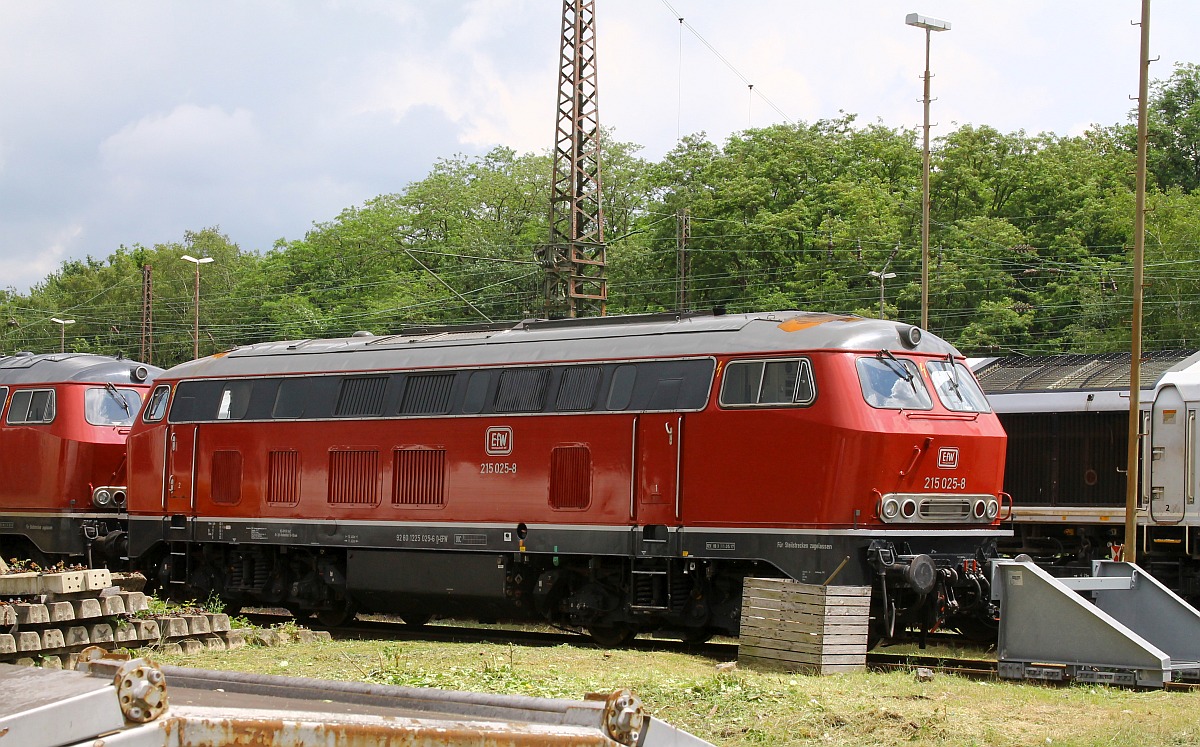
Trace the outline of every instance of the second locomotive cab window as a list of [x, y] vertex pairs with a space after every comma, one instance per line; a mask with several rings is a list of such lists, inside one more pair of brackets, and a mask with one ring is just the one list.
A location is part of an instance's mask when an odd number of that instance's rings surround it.
[[785, 359], [777, 360], [733, 361], [726, 366], [722, 381], [720, 404], [726, 407], [784, 406], [807, 405], [812, 403], [816, 394], [810, 361], [806, 359]]
[[111, 384], [101, 387], [89, 388], [85, 394], [85, 418], [91, 425], [108, 426], [125, 426], [131, 424], [141, 403], [140, 395], [136, 390], [116, 387]]
[[926, 367], [939, 399], [947, 410], [961, 412], [991, 412], [990, 406], [971, 373], [963, 363], [948, 359], [927, 362]]
[[17, 390], [13, 392], [6, 423], [13, 424], [23, 424], [46, 423], [53, 421], [55, 416], [55, 392], [53, 389]]
[[911, 360], [897, 358], [886, 351], [882, 351], [873, 358], [859, 358], [856, 362], [860, 384], [864, 398], [870, 406], [881, 409], [912, 410], [932, 410], [932, 401], [916, 364]]

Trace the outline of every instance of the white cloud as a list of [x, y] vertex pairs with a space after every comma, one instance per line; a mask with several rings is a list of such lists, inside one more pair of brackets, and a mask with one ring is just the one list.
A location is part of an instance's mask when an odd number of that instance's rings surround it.
[[138, 183], [150, 180], [169, 179], [177, 182], [199, 180], [210, 182], [229, 177], [232, 170], [243, 170], [262, 151], [263, 142], [252, 114], [243, 108], [228, 112], [219, 107], [184, 104], [164, 114], [149, 115], [127, 125], [99, 144], [102, 166], [119, 182]]

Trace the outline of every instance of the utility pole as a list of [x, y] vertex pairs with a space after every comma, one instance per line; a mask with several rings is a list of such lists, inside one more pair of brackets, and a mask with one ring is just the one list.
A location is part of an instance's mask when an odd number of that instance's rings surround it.
[[148, 364], [152, 363], [153, 348], [152, 335], [152, 269], [150, 264], [144, 264], [142, 270], [142, 316], [139, 361]]
[[1137, 511], [1140, 488], [1139, 452], [1141, 444], [1140, 375], [1140, 361], [1142, 354], [1142, 318], [1143, 308], [1145, 212], [1147, 159], [1147, 108], [1148, 96], [1150, 0], [1142, 0], [1140, 28], [1140, 64], [1137, 129], [1137, 155], [1135, 195], [1133, 302], [1128, 432], [1125, 532], [1122, 560], [1132, 563], [1137, 561]]
[[689, 261], [687, 242], [690, 237], [690, 217], [687, 208], [682, 208], [676, 213], [677, 225], [677, 294], [676, 309], [677, 313], [683, 313], [687, 311], [689, 306], [688, 289]]
[[543, 287], [546, 317], [604, 315], [607, 297], [606, 267], [601, 190], [601, 135], [598, 110], [594, 0], [564, 0], [563, 8], [557, 119], [553, 157], [552, 190], [550, 209], [550, 234], [548, 244], [538, 250], [538, 259], [545, 272]]

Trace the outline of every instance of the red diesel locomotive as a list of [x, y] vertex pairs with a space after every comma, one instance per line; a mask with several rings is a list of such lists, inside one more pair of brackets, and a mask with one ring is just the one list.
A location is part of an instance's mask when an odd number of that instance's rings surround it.
[[126, 497], [125, 440], [157, 368], [122, 359], [90, 354], [20, 354], [0, 358], [0, 493], [0, 552], [5, 557], [27, 557], [43, 565], [65, 557], [86, 558], [98, 564], [121, 555]]
[[588, 630], [599, 642], [617, 645], [640, 631], [669, 630], [690, 639], [738, 632], [742, 580], [748, 576], [788, 577], [809, 583], [872, 584], [881, 634], [909, 625], [930, 630], [952, 615], [988, 615], [987, 559], [1000, 530], [1005, 435], [961, 357], [948, 343], [901, 323], [815, 313], [778, 312], [769, 314], [615, 317], [407, 331], [392, 335], [257, 344], [178, 366], [161, 375], [129, 438], [129, 556], [158, 582], [195, 597], [215, 592], [232, 605], [279, 605], [335, 625], [358, 611], [394, 613], [417, 625], [436, 614], [486, 619], [538, 619]]

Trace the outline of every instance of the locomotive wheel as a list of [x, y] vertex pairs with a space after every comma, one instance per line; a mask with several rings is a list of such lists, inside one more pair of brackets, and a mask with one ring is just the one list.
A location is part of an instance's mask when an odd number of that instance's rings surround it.
[[328, 628], [338, 627], [346, 624], [352, 621], [355, 617], [357, 610], [355, 605], [348, 601], [337, 603], [333, 607], [316, 611], [314, 615], [317, 622], [322, 626]]
[[432, 620], [433, 615], [428, 613], [414, 613], [401, 616], [405, 626], [411, 628], [420, 628], [424, 626]]
[[623, 646], [631, 642], [636, 637], [636, 633], [630, 626], [620, 623], [607, 626], [592, 626], [588, 628], [589, 636], [599, 645], [604, 648], [615, 648]]
[[690, 628], [681, 633], [681, 639], [684, 643], [699, 645], [707, 642], [713, 637], [713, 633], [709, 630], [705, 628]]

